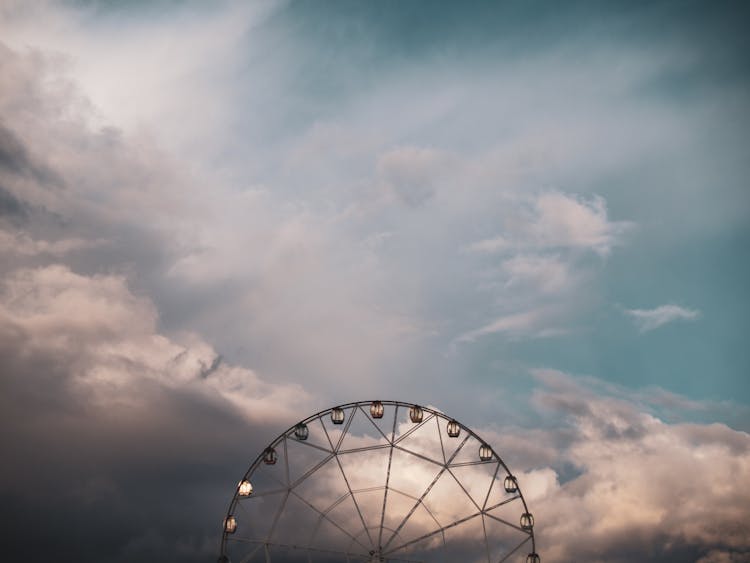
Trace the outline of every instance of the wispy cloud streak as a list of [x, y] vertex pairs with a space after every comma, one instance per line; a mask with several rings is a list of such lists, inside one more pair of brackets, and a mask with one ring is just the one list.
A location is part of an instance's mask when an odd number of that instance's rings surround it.
[[700, 311], [686, 308], [672, 304], [667, 304], [651, 309], [626, 309], [625, 314], [631, 317], [640, 332], [649, 332], [669, 323], [677, 321], [694, 321], [700, 318], [701, 314]]

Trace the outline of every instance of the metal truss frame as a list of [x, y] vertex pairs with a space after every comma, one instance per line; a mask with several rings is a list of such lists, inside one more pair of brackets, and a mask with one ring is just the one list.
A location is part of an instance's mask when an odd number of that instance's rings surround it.
[[[500, 475], [513, 476], [506, 464], [494, 450], [490, 459], [453, 463], [469, 439], [473, 437], [482, 444], [489, 445], [471, 429], [439, 411], [420, 406], [424, 414], [422, 419], [398, 437], [396, 431], [400, 409], [410, 410], [416, 404], [390, 400], [378, 402], [393, 408], [393, 421], [389, 432], [385, 432], [371, 417], [369, 410], [374, 401], [358, 401], [326, 409], [310, 416], [289, 428], [269, 444], [268, 448], [283, 449], [284, 468], [283, 479], [277, 479], [278, 487], [254, 492], [251, 497], [242, 498], [236, 490], [227, 510], [226, 517], [234, 516], [238, 509], [243, 512], [242, 502], [270, 495], [283, 495], [283, 499], [272, 520], [269, 533], [263, 538], [240, 536], [223, 531], [220, 545], [221, 561], [228, 561], [227, 548], [233, 542], [247, 544], [249, 550], [242, 560], [234, 563], [246, 563], [262, 551], [267, 563], [271, 562], [271, 548], [281, 548], [306, 554], [309, 563], [314, 563], [316, 558], [334, 554], [345, 557], [347, 562], [382, 561], [424, 563], [422, 559], [409, 559], [403, 552], [410, 547], [432, 538], [440, 538], [445, 547], [445, 531], [476, 518], [481, 518], [487, 563], [501, 563], [507, 561], [525, 545], [530, 543], [532, 554], [536, 551], [534, 531], [498, 517], [490, 511], [514, 501], [523, 505], [523, 513], [528, 513], [528, 506], [519, 487], [511, 497], [487, 507], [492, 487]], [[425, 501], [430, 492], [441, 477], [450, 474], [477, 510], [470, 515], [451, 522], [441, 523]], [[434, 465], [437, 472], [431, 482], [426, 484], [420, 497], [392, 487], [391, 474], [394, 451], [406, 453]], [[340, 457], [383, 449], [383, 454], [388, 456], [386, 473], [382, 485], [363, 489], [354, 489], [341, 462]], [[280, 517], [290, 496], [301, 502], [319, 516], [306, 545], [287, 544], [277, 532]], [[434, 457], [407, 448], [403, 444], [407, 437], [431, 422], [457, 422], [464, 436], [452, 452], [448, 452], [439, 426], [440, 450]], [[298, 491], [297, 487], [313, 476], [332, 459], [337, 466], [347, 491], [328, 506], [316, 506]], [[482, 465], [495, 465], [492, 482], [483, 501], [480, 505], [471, 495], [453, 470], [458, 467]], [[341, 449], [357, 410], [370, 421], [385, 443], [355, 448]], [[499, 559], [492, 559], [486, 523], [488, 519], [521, 532], [523, 539]], [[318, 450], [325, 457], [303, 474], [292, 481], [288, 445], [290, 441]], [[313, 546], [318, 532], [324, 522], [331, 524], [351, 540], [344, 551], [323, 549]], [[367, 524], [357, 498], [358, 494], [383, 490], [383, 496], [379, 526], [375, 529]], [[421, 536], [404, 542], [399, 534], [420, 506], [433, 519], [436, 528]], [[328, 514], [351, 496], [362, 529], [358, 534], [351, 534]], [[389, 495], [397, 494], [414, 501], [411, 509], [394, 529], [384, 526], [388, 505]], [[321, 426], [329, 447], [298, 439], [294, 434], [298, 424], [314, 425], [318, 422]], [[323, 421], [336, 407], [350, 412], [338, 437], [330, 433]], [[256, 469], [264, 463], [264, 453], [260, 453], [244, 474], [243, 480], [251, 480]]]

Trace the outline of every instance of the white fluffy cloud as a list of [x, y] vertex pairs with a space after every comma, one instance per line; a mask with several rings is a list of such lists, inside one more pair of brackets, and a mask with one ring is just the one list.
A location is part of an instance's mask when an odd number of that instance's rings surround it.
[[532, 286], [538, 289], [542, 294], [559, 293], [575, 281], [574, 275], [571, 271], [572, 266], [556, 255], [550, 256], [538, 256], [521, 254], [503, 261], [501, 268], [508, 277], [506, 285], [511, 287], [516, 286], [527, 287]]
[[677, 321], [692, 321], [697, 320], [700, 316], [700, 311], [687, 308], [672, 304], [668, 304], [659, 306], [653, 309], [633, 309], [625, 310], [625, 314], [632, 318], [640, 332], [648, 332], [669, 323]]
[[[745, 484], [750, 475], [750, 435], [722, 424], [668, 423], [656, 415], [661, 399], [657, 393], [631, 392], [592, 378], [575, 377], [555, 370], [536, 370], [533, 375], [538, 384], [531, 402], [544, 423], [538, 428], [480, 429], [480, 438], [493, 446], [516, 477], [535, 520], [536, 547], [543, 560], [565, 562], [585, 560], [620, 563], [635, 561], [747, 561], [750, 556], [750, 525], [747, 518], [750, 494]], [[415, 513], [402, 533], [402, 543], [479, 512], [469, 498], [484, 500], [493, 481], [494, 466], [473, 465], [481, 442], [473, 438], [458, 452], [452, 472], [463, 488], [447, 473], [429, 487], [441, 467], [417, 456], [450, 457], [459, 442], [444, 436], [444, 421], [435, 426], [432, 420], [416, 432], [402, 410], [394, 435], [407, 436], [390, 460], [385, 440], [363, 413], [346, 410], [345, 417], [354, 421], [341, 445], [341, 469], [335, 461], [323, 462], [326, 455], [314, 446], [329, 447], [321, 423], [310, 424], [309, 445], [288, 444], [279, 455], [288, 455], [293, 475], [302, 475], [318, 463], [324, 463], [296, 491], [329, 516], [353, 534], [363, 531], [356, 508], [349, 500], [341, 472], [346, 473], [366, 523], [378, 528], [386, 473], [391, 466], [389, 486], [396, 490], [388, 495], [386, 523], [397, 525], [422, 494], [425, 510]], [[478, 520], [458, 526], [449, 536], [450, 543], [471, 542], [461, 553], [469, 561], [483, 548], [483, 529]], [[261, 530], [268, 517], [252, 499], [236, 512], [246, 527], [238, 535], [246, 534], [251, 521]], [[293, 510], [269, 501], [268, 510], [286, 510], [281, 521], [301, 523], [318, 519], [304, 504]], [[260, 492], [279, 483], [261, 467], [253, 477]], [[515, 523], [521, 514], [520, 503], [510, 503], [497, 515]], [[393, 410], [388, 406], [380, 432], [390, 433]], [[335, 445], [341, 432], [323, 417]], [[498, 540], [504, 530], [491, 530], [489, 540]], [[381, 449], [361, 451], [363, 447], [379, 445]], [[505, 473], [501, 470], [496, 485], [502, 483]], [[308, 539], [307, 531], [298, 539], [304, 543]], [[509, 499], [504, 493], [491, 501]], [[441, 548], [439, 540], [428, 549]]]
[[[151, 18], [120, 21], [101, 18], [96, 6], [71, 10], [52, 0], [9, 1], [0, 6], [0, 26], [4, 42], [19, 50], [32, 49], [55, 54], [57, 64], [65, 67], [86, 94], [87, 102], [93, 110], [89, 118], [100, 124], [144, 131], [158, 139], [192, 154], [218, 147], [221, 132], [232, 126], [231, 103], [233, 95], [227, 88], [240, 62], [242, 39], [279, 6], [274, 2], [256, 3], [222, 2], [221, 9], [178, 9], [168, 17], [156, 6]], [[196, 75], [211, 76], [210, 80], [195, 81]], [[165, 26], [164, 17], [175, 18]]]
[[210, 345], [194, 334], [182, 334], [179, 341], [160, 334], [157, 328], [158, 318], [155, 308], [148, 299], [133, 295], [123, 277], [114, 275], [80, 276], [61, 264], [15, 271], [4, 281], [0, 295], [0, 318], [5, 330], [25, 334], [25, 354], [54, 357], [71, 366], [70, 383], [100, 406], [115, 403], [128, 394], [124, 390], [135, 388], [146, 378], [166, 387], [191, 389], [197, 393], [216, 393], [250, 421], [265, 423], [293, 419], [302, 405], [310, 404], [311, 397], [299, 386], [267, 383], [251, 370], [225, 364]]
[[546, 191], [534, 194], [514, 193], [506, 204], [508, 210], [503, 219], [500, 234], [471, 243], [464, 248], [470, 254], [488, 260], [499, 260], [499, 267], [492, 268], [486, 286], [495, 289], [496, 300], [502, 313], [477, 328], [468, 330], [456, 338], [456, 342], [470, 342], [486, 335], [503, 333], [514, 338], [529, 337], [534, 338], [556, 336], [567, 333], [573, 319], [586, 309], [587, 298], [582, 298], [591, 279], [590, 254], [603, 260], [619, 245], [624, 243], [626, 235], [635, 225], [628, 221], [612, 221], [608, 216], [604, 199], [597, 196], [587, 198], [558, 191]]
[[508, 223], [503, 233], [495, 237], [473, 242], [467, 248], [471, 251], [485, 253], [495, 253], [518, 249], [524, 250], [579, 249], [590, 250], [602, 256], [606, 256], [611, 253], [613, 247], [623, 242], [623, 236], [633, 227], [632, 223], [625, 221], [611, 221], [608, 217], [606, 205], [603, 198], [595, 196], [589, 199], [557, 191], [541, 192], [519, 207], [520, 215]]
[[592, 389], [589, 381], [550, 370], [539, 370], [535, 376], [541, 385], [535, 392], [533, 403], [544, 416], [560, 418], [554, 430], [508, 431], [496, 435], [498, 450], [514, 465], [534, 474], [546, 471], [544, 485], [519, 479], [535, 514], [539, 548], [545, 559], [555, 561], [640, 561], [706, 557], [706, 561], [747, 561], [750, 556], [750, 531], [747, 518], [750, 494], [744, 484], [750, 477], [750, 435], [719, 424], [666, 423], [643, 405], [644, 395], [616, 396]]

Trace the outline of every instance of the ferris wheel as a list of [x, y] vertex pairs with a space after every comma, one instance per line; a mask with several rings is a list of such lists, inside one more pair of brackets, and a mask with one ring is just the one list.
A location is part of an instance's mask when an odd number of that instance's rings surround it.
[[534, 536], [534, 521], [514, 475], [489, 444], [463, 424], [434, 409], [404, 402], [375, 400], [350, 403], [321, 411], [297, 423], [275, 438], [252, 463], [235, 490], [223, 523], [219, 563], [325, 563], [362, 562], [499, 563], [504, 561], [539, 563]]

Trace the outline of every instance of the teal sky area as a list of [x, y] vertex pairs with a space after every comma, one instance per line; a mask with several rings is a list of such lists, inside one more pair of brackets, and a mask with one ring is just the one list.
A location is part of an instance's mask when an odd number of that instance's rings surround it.
[[[572, 3], [563, 7], [546, 3], [409, 4], [345, 2], [326, 6], [295, 2], [279, 12], [269, 23], [294, 32], [294, 47], [290, 48], [294, 76], [281, 79], [290, 90], [279, 106], [279, 122], [298, 134], [314, 122], [347, 118], [376, 97], [403, 88], [411, 95], [390, 109], [393, 122], [406, 121], [411, 127], [401, 128], [384, 120], [371, 127], [397, 131], [397, 143], [433, 147], [471, 157], [501, 145], [507, 147], [539, 127], [548, 126], [556, 144], [574, 144], [570, 155], [539, 156], [521, 175], [520, 182], [529, 190], [555, 189], [604, 197], [609, 219], [632, 222], [632, 228], [609, 255], [595, 262], [591, 289], [597, 304], [572, 320], [574, 327], [567, 336], [507, 342], [496, 336], [461, 350], [459, 355], [480, 355], [468, 377], [496, 381], [496, 362], [518, 361], [592, 375], [633, 387], [656, 385], [696, 398], [750, 400], [746, 338], [748, 312], [748, 202], [748, 88], [747, 37], [741, 30], [748, 10], [738, 3]], [[700, 312], [695, 320], [671, 323], [641, 333], [623, 310], [653, 308], [670, 303]], [[434, 309], [459, 320], [470, 307], [482, 307], [464, 287], [443, 288]], [[411, 120], [409, 115], [441, 94], [449, 98], [438, 115]], [[525, 99], [505, 99], [509, 90]], [[422, 279], [425, 292], [430, 293], [430, 279]], [[452, 259], [456, 247], [443, 249]]]
[[[385, 232], [389, 239], [376, 251], [382, 276], [373, 298], [388, 301], [403, 283], [417, 293], [397, 305], [397, 312], [443, 327], [423, 341], [419, 353], [438, 358], [450, 355], [448, 366], [479, 386], [507, 385], [498, 364], [546, 367], [593, 376], [635, 388], [655, 385], [698, 399], [750, 401], [747, 373], [748, 263], [748, 116], [747, 7], [734, 2], [572, 2], [563, 6], [546, 2], [375, 2], [293, 2], [263, 5], [263, 19], [237, 39], [235, 53], [208, 70], [211, 79], [227, 83], [222, 101], [229, 115], [219, 131], [189, 143], [213, 172], [220, 171], [238, 191], [250, 184], [265, 184], [279, 199], [296, 202], [327, 218], [373, 198], [381, 154], [406, 147], [437, 152], [433, 169], [399, 171], [405, 206], [373, 211], [338, 225], [347, 237], [364, 239]], [[623, 226], [597, 251], [553, 245], [466, 256], [470, 244], [500, 235], [509, 221], [499, 200], [504, 190], [520, 198], [555, 190], [589, 202], [602, 197], [607, 222]], [[128, 25], [140, 29], [187, 20], [214, 11], [201, 3], [164, 2], [156, 4], [84, 3], [95, 28]], [[529, 289], [529, 272], [502, 290], [476, 290], [512, 254], [560, 261], [576, 282], [557, 296]], [[578, 303], [556, 320], [556, 336], [542, 337], [494, 332], [457, 348], [452, 340], [503, 315], [534, 307], [536, 299], [556, 305]], [[691, 319], [674, 318], [652, 330], [640, 330], [627, 310], [655, 310], [666, 304], [696, 313]], [[290, 156], [312, 138], [319, 150], [310, 161]], [[229, 343], [216, 336], [227, 357], [250, 362]], [[481, 187], [468, 188], [467, 166], [483, 176]], [[414, 362], [440, 374], [444, 368], [422, 358]], [[509, 285], [509, 273], [498, 273], [493, 283]], [[463, 199], [460, 208], [451, 209], [450, 197]]]

